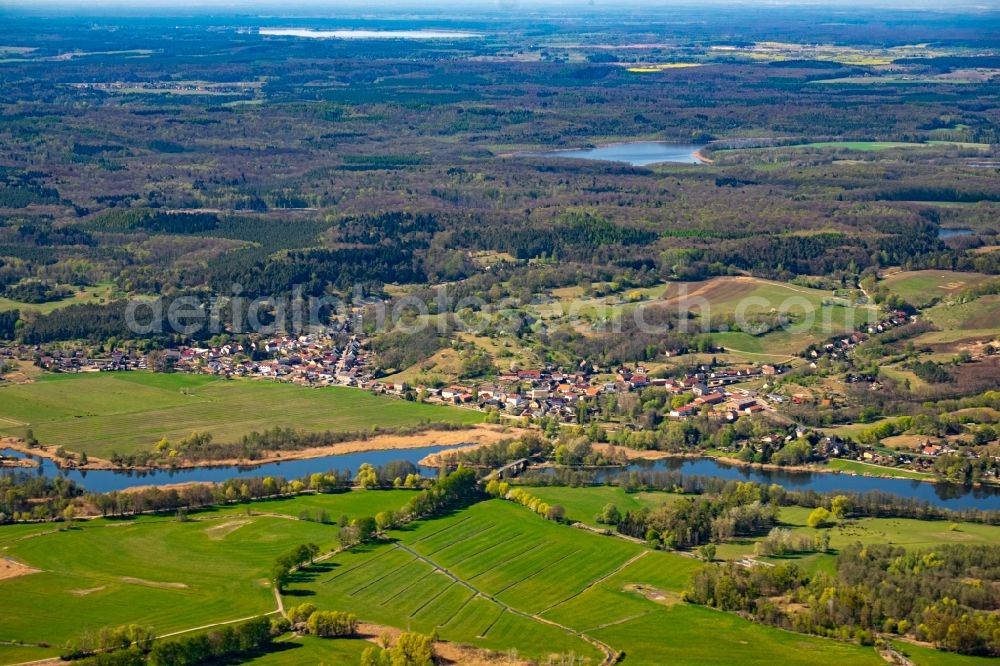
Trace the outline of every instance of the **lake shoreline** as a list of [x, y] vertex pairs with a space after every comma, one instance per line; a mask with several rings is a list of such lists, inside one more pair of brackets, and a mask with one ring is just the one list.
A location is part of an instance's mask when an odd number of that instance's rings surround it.
[[[621, 141], [597, 144], [592, 146], [519, 151], [501, 155], [501, 157], [523, 157], [583, 160], [582, 161], [626, 164], [639, 169], [662, 164], [697, 165], [711, 164], [712, 160], [700, 152], [708, 146], [697, 144], [684, 144], [653, 140], [639, 140], [637, 141]], [[638, 151], [629, 155], [626, 151], [616, 155], [615, 149], [627, 149], [631, 147]], [[662, 154], [655, 154], [654, 150], [659, 150]]]

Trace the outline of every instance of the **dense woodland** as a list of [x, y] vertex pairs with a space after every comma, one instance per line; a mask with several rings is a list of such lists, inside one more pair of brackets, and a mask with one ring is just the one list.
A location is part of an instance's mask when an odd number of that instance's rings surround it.
[[[391, 42], [374, 51], [349, 41], [278, 38], [151, 21], [123, 35], [20, 17], [10, 45], [31, 34], [45, 34], [44, 46], [0, 69], [4, 103], [0, 111], [0, 290], [13, 301], [34, 304], [59, 300], [81, 287], [112, 283], [114, 295], [86, 311], [60, 310], [45, 317], [24, 313], [16, 334], [30, 342], [109, 337], [117, 297], [141, 294], [230, 295], [235, 284], [246, 296], [323, 293], [381, 293], [384, 284], [470, 281], [477, 295], [527, 279], [532, 268], [516, 263], [544, 259], [579, 276], [608, 270], [644, 281], [745, 273], [780, 279], [813, 274], [851, 280], [867, 269], [898, 265], [998, 273], [1000, 254], [974, 250], [995, 244], [999, 183], [987, 152], [962, 146], [997, 144], [997, 78], [961, 86], [931, 86], [918, 94], [908, 86], [823, 86], [813, 82], [865, 74], [865, 66], [804, 58], [757, 62], [712, 56], [712, 46], [728, 41], [654, 15], [643, 29], [598, 23], [596, 43], [628, 43], [652, 32], [681, 41], [647, 53], [624, 47], [576, 51], [527, 44], [555, 42], [570, 28], [554, 17], [529, 37], [520, 26], [484, 40], [430, 44]], [[530, 157], [517, 150], [588, 145], [610, 136], [712, 143], [713, 173], [692, 165], [641, 167]], [[967, 52], [995, 36], [989, 19], [974, 25], [961, 23], [942, 43], [953, 55], [899, 60], [916, 75], [943, 74], [996, 64]], [[868, 29], [855, 37], [868, 49], [923, 42], [934, 29], [922, 15], [898, 13], [892, 36]], [[964, 143], [862, 153], [785, 146], [830, 139], [896, 141], [950, 140]], [[721, 14], [713, 20], [771, 38], [809, 19], [779, 11], [749, 20]], [[688, 58], [704, 65], [637, 76], [622, 64]], [[49, 61], [67, 43], [85, 52], [150, 49], [156, 56], [125, 59], [110, 54]], [[504, 253], [515, 260], [499, 281], [472, 260], [472, 252]], [[940, 225], [971, 227], [976, 233], [957, 240], [938, 238]], [[202, 82], [208, 95], [162, 94], [189, 81]], [[540, 48], [539, 62], [519, 61], [512, 54]]]

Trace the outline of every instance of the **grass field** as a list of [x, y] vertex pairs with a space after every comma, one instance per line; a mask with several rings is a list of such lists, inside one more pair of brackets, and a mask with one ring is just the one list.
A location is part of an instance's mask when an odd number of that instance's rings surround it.
[[[497, 500], [482, 503], [449, 517], [427, 522], [397, 534], [398, 542], [338, 556], [292, 587], [293, 599], [301, 586], [313, 604], [354, 610], [369, 620], [426, 631], [437, 629], [441, 637], [495, 649], [516, 646], [522, 655], [537, 657], [568, 650], [599, 661], [599, 652], [568, 629], [598, 638], [615, 649], [626, 649], [625, 664], [703, 663], [764, 663], [779, 649], [798, 648], [794, 654], [782, 655], [790, 663], [874, 664], [879, 662], [871, 650], [783, 632], [710, 610], [679, 605], [680, 595], [690, 574], [702, 565], [695, 560], [547, 522], [518, 506]], [[600, 489], [557, 489], [565, 493], [582, 491], [584, 502], [566, 502], [584, 512], [613, 495], [595, 492]]]
[[826, 465], [828, 468], [837, 470], [846, 471], [858, 474], [908, 479], [926, 480], [935, 478], [932, 474], [910, 470], [887, 467], [856, 461], [840, 459], [831, 459]]
[[312, 541], [327, 549], [333, 547], [336, 527], [272, 517], [223, 516], [217, 519], [182, 522], [160, 518], [118, 522], [101, 520], [78, 527], [4, 544], [3, 553], [42, 571], [0, 582], [0, 595], [5, 601], [0, 608], [0, 640], [46, 641], [56, 646], [87, 629], [133, 622], [153, 626], [159, 634], [269, 612], [276, 608], [267, 577], [273, 559], [301, 543]]
[[304, 664], [326, 664], [331, 666], [343, 664], [352, 666], [360, 663], [361, 654], [374, 644], [365, 640], [340, 638], [334, 640], [318, 638], [310, 636], [294, 636], [277, 640], [273, 650], [264, 655], [240, 662], [257, 666], [300, 666]]
[[791, 148], [829, 148], [868, 152], [875, 151], [883, 151], [896, 148], [906, 148], [923, 147], [928, 144], [909, 142], [865, 141], [847, 141], [839, 142], [836, 141], [832, 142], [816, 142], [791, 146]]
[[926, 316], [939, 328], [946, 330], [960, 331], [981, 330], [992, 330], [1000, 334], [1000, 295], [986, 295], [966, 303], [939, 303], [925, 312]]
[[[307, 511], [325, 510], [334, 521], [344, 514], [352, 518], [402, 506], [414, 491], [394, 490], [303, 496], [193, 513], [188, 523], [162, 517], [144, 517], [132, 520], [93, 520], [64, 531], [52, 524], [20, 524], [0, 527], [0, 555], [32, 566], [41, 572], [0, 581], [0, 641], [48, 642], [56, 647], [85, 630], [131, 622], [153, 626], [159, 634], [273, 611], [277, 605], [266, 576], [274, 559], [300, 543], [315, 542], [326, 552], [336, 545], [337, 526], [288, 519]], [[7, 656], [29, 652], [44, 657], [42, 651], [0, 645], [0, 664], [25, 660]], [[281, 660], [300, 651], [290, 650], [262, 658], [261, 664], [302, 663]]]
[[40, 304], [26, 303], [0, 297], [0, 311], [11, 310], [18, 310], [22, 312], [36, 312], [45, 314], [70, 305], [78, 304], [106, 302], [111, 298], [113, 291], [113, 283], [104, 283], [82, 288], [67, 298]]
[[174, 441], [196, 431], [212, 433], [216, 441], [232, 441], [253, 430], [261, 431], [277, 426], [319, 430], [350, 431], [370, 429], [373, 425], [396, 426], [417, 424], [424, 421], [479, 422], [484, 417], [477, 412], [375, 396], [356, 389], [336, 387], [313, 389], [292, 385], [248, 380], [223, 380], [208, 376], [132, 372], [49, 375], [34, 383], [0, 387], [0, 434], [23, 436], [29, 426], [43, 445], [64, 445], [67, 449], [105, 458], [115, 451], [123, 453], [148, 449], [163, 436]]
[[[525, 308], [547, 329], [568, 327], [584, 335], [598, 335], [613, 322], [631, 322], [644, 307], [657, 306], [684, 316], [691, 310], [701, 321], [692, 323], [694, 329], [711, 318], [745, 316], [750, 323], [773, 314], [788, 314], [790, 326], [760, 335], [744, 332], [713, 333], [714, 340], [734, 352], [741, 362], [792, 361], [792, 355], [809, 344], [857, 327], [873, 318], [875, 308], [865, 305], [855, 305], [831, 292], [757, 278], [728, 276], [697, 282], [672, 282], [596, 295], [576, 286], [553, 289]], [[459, 339], [488, 351], [500, 368], [515, 363], [522, 367], [537, 366], [539, 350], [528, 349], [514, 336], [485, 337], [462, 334]], [[457, 350], [444, 349], [411, 367], [392, 375], [388, 380], [413, 382], [434, 380], [451, 381], [457, 378], [462, 366]], [[598, 294], [612, 286], [606, 283], [593, 285]], [[573, 364], [577, 360], [566, 358], [564, 362]]]
[[[830, 292], [756, 278], [742, 277], [720, 277], [700, 282], [670, 284], [661, 299], [670, 310], [695, 312], [701, 319], [724, 317], [745, 318], [751, 324], [756, 316], [783, 314], [790, 317], [791, 325], [760, 335], [743, 332], [713, 333], [713, 339], [731, 352], [754, 355], [787, 357], [813, 343], [854, 328], [874, 317], [874, 308], [865, 305], [857, 306], [835, 296]], [[766, 357], [750, 360], [768, 360]]]
[[683, 664], [687, 666], [729, 664], [769, 666], [773, 664], [811, 666], [818, 664], [852, 666], [885, 664], [871, 649], [793, 633], [754, 624], [730, 614], [703, 607], [678, 605], [654, 611], [594, 632], [597, 637], [613, 644], [628, 646], [624, 664]]
[[551, 505], [556, 504], [562, 505], [566, 510], [566, 516], [568, 521], [577, 521], [593, 526], [599, 526], [595, 519], [607, 503], [614, 504], [621, 512], [638, 510], [644, 507], [650, 508], [674, 501], [681, 496], [663, 492], [651, 492], [629, 493], [620, 487], [610, 486], [585, 487], [579, 488], [552, 486], [550, 487], [535, 487], [530, 490], [531, 494]]
[[58, 654], [58, 650], [51, 648], [42, 648], [30, 646], [8, 645], [0, 645], [0, 664], [14, 664], [41, 660], [56, 657]]
[[986, 657], [977, 657], [942, 651], [901, 641], [893, 641], [891, 645], [918, 666], [983, 666], [996, 663], [994, 659]]
[[976, 273], [971, 273], [935, 270], [924, 270], [920, 271], [901, 271], [885, 278], [882, 283], [892, 292], [897, 294], [907, 302], [918, 307], [926, 305], [936, 298], [945, 298], [959, 293], [971, 287], [996, 278], [992, 276]]
[[[598, 663], [603, 654], [589, 638], [626, 652], [624, 664], [766, 663], [780, 653], [784, 664], [877, 664], [879, 659], [871, 649], [791, 633], [752, 623], [730, 614], [684, 604], [680, 595], [700, 561], [543, 520], [517, 504], [493, 499], [438, 519], [419, 522], [392, 533], [393, 541], [346, 551], [294, 575], [284, 597], [286, 606], [309, 601], [321, 608], [354, 611], [365, 621], [424, 632], [435, 630], [445, 639], [541, 659], [553, 653], [573, 653]], [[37, 573], [0, 581], [0, 641], [46, 642], [55, 646], [87, 629], [129, 622], [151, 625], [161, 634], [274, 611], [276, 602], [265, 576], [274, 557], [309, 540], [328, 550], [334, 546], [337, 527], [292, 519], [306, 509], [356, 517], [403, 505], [412, 491], [356, 491], [253, 503], [196, 513], [186, 523], [163, 517], [90, 521], [64, 531], [49, 523], [0, 527], [0, 553], [41, 570]], [[1000, 527], [895, 519], [863, 519], [829, 528], [834, 549], [856, 541], [921, 547], [942, 543], [997, 543]], [[359, 640], [322, 641], [298, 638], [250, 662], [266, 666], [309, 663], [354, 663], [367, 644]], [[533, 488], [565, 504], [570, 512], [588, 514], [608, 500], [624, 509], [657, 504], [673, 496], [662, 493], [625, 494], [616, 488]], [[48, 656], [52, 650], [0, 645], [0, 665]], [[780, 518], [792, 531], [814, 534], [805, 524], [809, 509], [785, 507]], [[807, 554], [799, 560], [808, 569], [832, 566], [832, 555]], [[752, 540], [720, 547], [720, 558], [752, 551]]]

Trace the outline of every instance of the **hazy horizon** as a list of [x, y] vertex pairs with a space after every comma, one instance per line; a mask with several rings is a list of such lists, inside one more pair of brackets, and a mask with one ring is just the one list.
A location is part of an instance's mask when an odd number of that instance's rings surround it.
[[429, 3], [418, 0], [394, 0], [376, 7], [363, 0], [296, 0], [290, 3], [281, 3], [270, 0], [156, 0], [138, 3], [134, 0], [34, 0], [22, 1], [0, 0], [0, 9], [14, 13], [33, 14], [49, 11], [61, 13], [104, 14], [110, 11], [121, 11], [129, 14], [170, 11], [228, 13], [239, 15], [263, 13], [267, 15], [292, 15], [305, 10], [316, 16], [333, 15], [342, 10], [360, 11], [364, 14], [374, 16], [390, 15], [402, 11], [413, 13], [433, 13], [456, 10], [471, 13], [498, 11], [508, 13], [520, 10], [573, 10], [589, 13], [611, 10], [684, 8], [692, 10], [725, 7], [736, 9], [779, 10], [799, 7], [836, 12], [847, 8], [900, 11], [923, 11], [953, 13], [995, 11], [1000, 10], [1000, 0], [970, 0], [958, 3], [941, 0], [797, 0], [786, 1], [768, 0], [679, 0], [667, 2], [660, 0], [590, 0], [584, 3], [573, 0], [435, 0]]

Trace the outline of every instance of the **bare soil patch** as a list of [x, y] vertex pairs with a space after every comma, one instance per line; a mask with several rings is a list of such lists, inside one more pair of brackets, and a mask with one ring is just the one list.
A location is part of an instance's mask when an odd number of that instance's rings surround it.
[[140, 585], [148, 587], [163, 589], [188, 589], [188, 584], [177, 582], [166, 582], [152, 581], [131, 577], [122, 577], [120, 580], [125, 583], [130, 584]]
[[205, 530], [206, 535], [212, 540], [222, 540], [229, 534], [235, 531], [241, 527], [252, 522], [251, 520], [235, 520], [225, 522], [221, 524], [210, 527]]
[[28, 566], [7, 558], [0, 558], [0, 580], [9, 579], [31, 574], [39, 572], [39, 570]]
[[629, 584], [624, 587], [624, 591], [633, 592], [640, 594], [649, 600], [662, 605], [674, 605], [681, 602], [680, 595], [674, 592], [660, 590], [650, 586], [638, 584]]
[[[467, 645], [438, 640], [434, 645], [434, 650], [438, 658], [437, 663], [444, 664], [453, 664], [463, 666], [530, 666], [533, 662], [518, 659], [505, 655]], [[357, 628], [358, 636], [371, 642], [381, 645], [384, 638], [388, 639], [389, 645], [394, 645], [402, 631], [396, 627], [360, 622]]]

